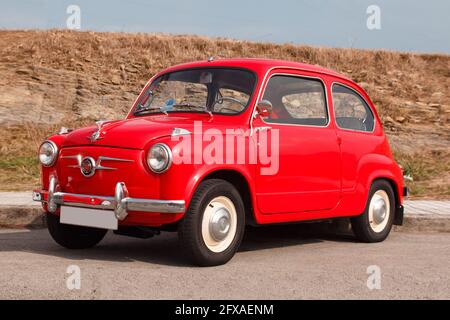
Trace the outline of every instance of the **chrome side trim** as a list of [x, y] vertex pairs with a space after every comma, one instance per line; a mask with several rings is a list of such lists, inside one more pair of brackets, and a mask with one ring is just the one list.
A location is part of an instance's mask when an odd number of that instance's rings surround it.
[[170, 201], [162, 200], [151, 200], [132, 198], [125, 198], [124, 201], [126, 205], [127, 210], [134, 211], [154, 212], [175, 213], [185, 212], [185, 200], [174, 200]]
[[192, 134], [191, 131], [188, 130], [183, 128], [173, 128], [171, 135], [173, 137], [177, 136], [188, 135]]

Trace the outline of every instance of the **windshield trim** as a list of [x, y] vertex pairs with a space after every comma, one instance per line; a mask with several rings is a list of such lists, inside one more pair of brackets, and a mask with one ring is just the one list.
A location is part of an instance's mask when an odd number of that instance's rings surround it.
[[[255, 81], [249, 97], [248, 102], [243, 109], [244, 110], [234, 113], [230, 113], [210, 112], [214, 115], [227, 116], [236, 116], [240, 115], [244, 113], [248, 110], [251, 103], [255, 95], [255, 91], [257, 87], [258, 83], [258, 77], [257, 73], [253, 70], [247, 68], [230, 66], [209, 66], [205, 65], [205, 66], [194, 67], [190, 68], [183, 68], [161, 73], [155, 76], [151, 82], [144, 88], [143, 93], [156, 81], [162, 77], [168, 74], [178, 72], [195, 70], [208, 69], [217, 69], [234, 70], [238, 70], [248, 72], [255, 78]], [[142, 96], [139, 96], [134, 107], [132, 109], [131, 114], [135, 117], [140, 117], [150, 115], [165, 114], [164, 112], [160, 111], [145, 112], [139, 113], [137, 109]], [[168, 114], [173, 113], [194, 113], [198, 114], [207, 113], [206, 111], [196, 111], [190, 110], [188, 111], [176, 110], [174, 111], [167, 111]]]

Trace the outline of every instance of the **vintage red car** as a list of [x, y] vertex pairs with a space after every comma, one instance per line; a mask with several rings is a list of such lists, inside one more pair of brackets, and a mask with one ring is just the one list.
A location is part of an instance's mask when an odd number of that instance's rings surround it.
[[100, 121], [94, 126], [73, 130], [64, 130], [43, 142], [39, 150], [42, 189], [34, 191], [33, 199], [42, 202], [51, 236], [62, 246], [73, 249], [89, 248], [99, 243], [109, 229], [119, 234], [146, 238], [164, 231], [177, 231], [185, 254], [196, 264], [204, 266], [223, 264], [232, 258], [240, 244], [246, 225], [259, 225], [349, 217], [356, 237], [363, 242], [379, 242], [387, 237], [393, 224], [402, 224], [404, 188], [402, 170], [394, 160], [375, 109], [367, 94], [353, 81], [333, 71], [307, 64], [265, 59], [210, 59], [171, 67], [151, 78], [138, 97], [124, 120]]

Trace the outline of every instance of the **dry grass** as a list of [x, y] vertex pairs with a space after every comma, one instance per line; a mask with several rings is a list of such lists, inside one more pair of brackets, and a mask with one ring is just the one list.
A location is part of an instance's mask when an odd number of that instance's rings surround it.
[[376, 105], [399, 161], [406, 164], [414, 178], [413, 188], [418, 196], [450, 196], [450, 179], [441, 179], [448, 176], [450, 149], [450, 97], [449, 93], [450, 77], [450, 57], [446, 55], [430, 55], [368, 50], [322, 48], [241, 41], [190, 36], [173, 36], [158, 34], [138, 34], [53, 31], [0, 31], [0, 189], [7, 190], [30, 188], [37, 183], [38, 172], [34, 155], [39, 142], [62, 125], [77, 127], [99, 118], [118, 118], [123, 117], [143, 85], [152, 74], [171, 65], [213, 56], [217, 58], [236, 57], [263, 57], [297, 61], [316, 64], [336, 70], [352, 78], [365, 88]]

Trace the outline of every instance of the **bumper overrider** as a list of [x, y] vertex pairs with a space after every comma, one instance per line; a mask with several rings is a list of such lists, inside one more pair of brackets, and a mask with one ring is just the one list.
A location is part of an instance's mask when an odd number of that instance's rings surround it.
[[47, 203], [47, 210], [53, 214], [60, 205], [95, 209], [108, 210], [114, 211], [115, 215], [118, 220], [124, 220], [127, 216], [129, 211], [151, 212], [162, 213], [181, 213], [185, 212], [185, 200], [161, 200], [149, 199], [133, 198], [129, 196], [125, 183], [119, 182], [116, 184], [114, 196], [103, 196], [80, 194], [68, 193], [56, 191], [58, 188], [58, 181], [56, 177], [52, 176], [49, 182], [49, 186], [48, 190], [37, 190], [33, 192], [33, 200], [38, 202]]

